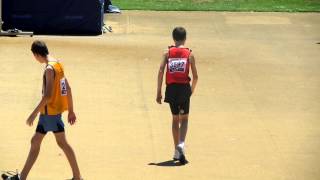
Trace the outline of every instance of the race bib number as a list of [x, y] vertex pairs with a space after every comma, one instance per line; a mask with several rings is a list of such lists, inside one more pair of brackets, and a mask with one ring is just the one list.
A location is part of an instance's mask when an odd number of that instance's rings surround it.
[[61, 80], [60, 78], [60, 84], [61, 96], [66, 96], [67, 94], [67, 85], [65, 79], [66, 78], [62, 78]]
[[179, 72], [185, 72], [186, 68], [187, 60], [186, 58], [170, 58], [168, 61], [168, 68], [170, 73]]

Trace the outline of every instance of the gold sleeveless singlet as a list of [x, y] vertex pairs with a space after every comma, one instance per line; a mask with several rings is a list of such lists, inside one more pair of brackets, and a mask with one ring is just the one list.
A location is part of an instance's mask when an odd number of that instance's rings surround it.
[[[41, 114], [52, 115], [57, 115], [62, 113], [66, 110], [68, 109], [67, 88], [66, 80], [64, 75], [64, 71], [62, 65], [58, 62], [48, 62], [48, 66], [51, 66], [54, 70], [54, 79], [52, 95], [47, 104], [44, 108], [41, 109]], [[46, 84], [46, 79], [44, 74], [43, 85], [43, 93], [44, 95]]]

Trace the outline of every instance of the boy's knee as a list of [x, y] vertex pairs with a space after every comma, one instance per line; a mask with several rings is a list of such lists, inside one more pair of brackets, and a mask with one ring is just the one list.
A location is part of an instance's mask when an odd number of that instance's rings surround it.
[[181, 124], [183, 122], [187, 122], [188, 120], [188, 115], [182, 115], [180, 116]]
[[178, 115], [175, 115], [172, 117], [173, 123], [179, 123], [179, 116]]
[[31, 147], [34, 148], [40, 147], [41, 141], [40, 139], [34, 136], [33, 138], [32, 136], [31, 143]]
[[56, 141], [58, 146], [62, 149], [66, 148], [68, 146], [67, 142], [63, 140], [58, 140], [60, 141]]
[[41, 139], [35, 136], [34, 135], [31, 139], [31, 143], [32, 145], [36, 145], [41, 143]]

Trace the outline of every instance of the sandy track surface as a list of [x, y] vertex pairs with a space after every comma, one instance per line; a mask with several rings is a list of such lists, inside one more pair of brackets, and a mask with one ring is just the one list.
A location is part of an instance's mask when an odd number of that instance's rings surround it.
[[[320, 178], [320, 92], [320, 15], [311, 13], [256, 13], [194, 12], [154, 12], [126, 11], [120, 15], [107, 15], [106, 20], [107, 25], [111, 25], [114, 32], [94, 37], [44, 36], [9, 38], [0, 36], [0, 117], [1, 121], [0, 134], [0, 170], [8, 170], [21, 169], [26, 159], [35, 127], [30, 128], [25, 125], [26, 119], [40, 99], [43, 67], [34, 60], [30, 51], [30, 45], [35, 38], [46, 41], [53, 56], [62, 60], [73, 91], [78, 122], [76, 126], [65, 125], [68, 139], [75, 149], [84, 178], [90, 180], [155, 180], [190, 179], [227, 180], [316, 180]], [[173, 151], [171, 132], [171, 115], [167, 104], [159, 105], [155, 104], [156, 86], [156, 76], [162, 53], [167, 46], [172, 44], [171, 37], [172, 28], [179, 25], [186, 27], [188, 34], [187, 46], [192, 49], [196, 57], [199, 74], [199, 84], [192, 98], [189, 131], [187, 137], [187, 157], [190, 163], [185, 166], [175, 166], [167, 161], [171, 159]], [[29, 176], [29, 180], [60, 180], [71, 177], [71, 171], [63, 153], [56, 144], [52, 134], [48, 134], [43, 143], [39, 158]]]

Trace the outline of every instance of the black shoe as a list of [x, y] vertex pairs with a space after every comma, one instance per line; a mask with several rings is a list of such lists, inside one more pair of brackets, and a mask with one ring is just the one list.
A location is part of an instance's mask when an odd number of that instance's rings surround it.
[[180, 156], [180, 154], [178, 150], [176, 149], [175, 148], [174, 154], [172, 159], [174, 160], [172, 161], [178, 161]]
[[181, 164], [184, 165], [188, 162], [187, 161], [185, 157], [185, 155], [183, 150], [179, 145], [177, 148], [178, 152], [179, 150], [180, 155], [179, 159], [178, 159]]
[[3, 180], [20, 180], [19, 174], [11, 171], [8, 171], [3, 174], [1, 176]]

